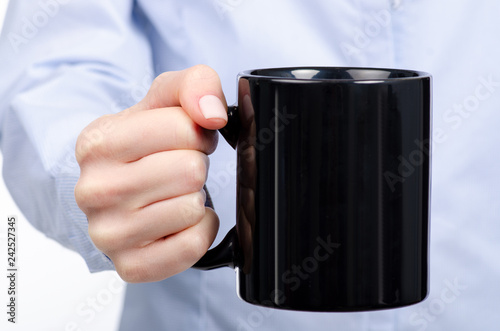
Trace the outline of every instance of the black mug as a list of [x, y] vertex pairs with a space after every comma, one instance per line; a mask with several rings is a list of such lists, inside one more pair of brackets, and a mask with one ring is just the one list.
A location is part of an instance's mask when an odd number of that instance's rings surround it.
[[368, 68], [305, 67], [250, 70], [238, 75], [238, 106], [228, 107], [228, 125], [220, 131], [237, 152], [237, 210], [236, 225], [219, 245], [208, 252], [194, 267], [205, 270], [227, 265], [236, 269], [238, 296], [251, 304], [285, 309], [309, 311], [362, 311], [401, 307], [422, 301], [428, 293], [431, 97], [431, 76], [426, 73], [407, 70]]

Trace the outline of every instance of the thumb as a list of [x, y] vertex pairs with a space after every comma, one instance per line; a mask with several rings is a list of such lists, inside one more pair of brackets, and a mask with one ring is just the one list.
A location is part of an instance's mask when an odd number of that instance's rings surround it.
[[223, 128], [227, 122], [227, 104], [222, 89], [219, 76], [212, 68], [204, 65], [198, 65], [181, 71], [166, 72], [159, 75], [153, 82], [150, 89], [144, 99], [134, 107], [144, 110], [151, 109], [180, 106], [190, 117], [193, 121], [204, 128], [213, 130]]

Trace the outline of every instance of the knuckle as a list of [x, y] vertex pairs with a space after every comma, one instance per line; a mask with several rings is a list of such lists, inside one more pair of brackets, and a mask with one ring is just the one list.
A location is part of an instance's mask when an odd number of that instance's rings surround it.
[[89, 220], [88, 232], [91, 239], [95, 246], [104, 253], [114, 251], [117, 246], [117, 237], [115, 233], [111, 227], [107, 226], [102, 222], [98, 222]]
[[123, 280], [128, 283], [137, 283], [142, 282], [149, 281], [152, 277], [150, 269], [146, 265], [146, 264], [131, 258], [126, 257], [124, 258], [119, 258], [114, 261], [115, 268], [118, 273]]
[[202, 233], [195, 231], [192, 235], [189, 241], [185, 243], [184, 249], [184, 253], [186, 257], [186, 260], [198, 260], [207, 252], [210, 245], [208, 240]]
[[159, 87], [162, 86], [164, 81], [168, 79], [166, 78], [171, 74], [168, 72], [162, 72], [154, 78], [152, 82], [150, 88], [150, 92], [151, 90], [155, 90]]
[[206, 180], [208, 169], [208, 157], [204, 154], [199, 152], [195, 152], [189, 156], [185, 166], [186, 175], [187, 183], [186, 183], [188, 187], [195, 191], [201, 190]]
[[84, 181], [82, 177], [81, 176], [75, 186], [74, 192], [75, 200], [80, 209], [86, 213], [87, 213], [88, 210], [91, 204], [94, 197], [92, 193], [92, 189], [89, 186], [88, 181]]
[[115, 218], [114, 220], [108, 216], [106, 219], [98, 218], [89, 219], [88, 233], [93, 242], [98, 249], [106, 253], [118, 252], [118, 251], [127, 249], [133, 246], [136, 240], [137, 232], [126, 224], [126, 222], [121, 222]]
[[182, 219], [184, 220], [186, 228], [194, 225], [198, 223], [202, 219], [205, 214], [205, 198], [204, 194], [200, 192], [196, 192], [191, 195], [189, 200], [185, 203], [183, 205], [181, 209], [182, 213]]
[[202, 145], [203, 141], [203, 136], [202, 134], [203, 132], [201, 127], [191, 120], [189, 120], [189, 122], [184, 126], [177, 127], [181, 130], [178, 134], [178, 136], [183, 136], [185, 140], [188, 147], [195, 148], [198, 146]]
[[100, 141], [102, 137], [98, 131], [94, 129], [84, 129], [80, 134], [77, 139], [75, 150], [75, 154], [77, 161], [80, 165], [86, 160], [89, 159], [91, 155], [95, 154], [95, 150]]
[[180, 138], [176, 140], [183, 142], [178, 145], [186, 146], [191, 149], [200, 151], [207, 154], [210, 154], [214, 152], [217, 146], [218, 142], [218, 135], [216, 131], [212, 130], [208, 130], [203, 128], [189, 118], [189, 122], [176, 126], [175, 136]]
[[86, 160], [93, 157], [97, 157], [109, 154], [109, 152], [113, 147], [113, 141], [109, 138], [113, 136], [110, 133], [114, 126], [112, 118], [113, 115], [109, 114], [101, 117], [97, 119], [84, 129], [78, 136], [75, 148], [75, 153], [78, 163], [81, 164]]
[[205, 80], [207, 79], [211, 80], [215, 78], [218, 79], [218, 75], [216, 71], [214, 69], [207, 65], [202, 64], [198, 64], [190, 68], [189, 73], [195, 79]]
[[168, 71], [158, 74], [153, 80], [150, 86], [146, 96], [141, 102], [146, 109], [151, 109], [160, 108], [164, 106], [162, 102], [165, 92], [166, 87], [170, 88], [171, 85], [175, 83], [176, 72], [172, 71]]
[[214, 89], [217, 85], [217, 90], [221, 86], [220, 79], [216, 71], [209, 66], [200, 64], [187, 69], [186, 70], [183, 81], [181, 83], [180, 93], [182, 94], [190, 90], [194, 86], [204, 86], [204, 91], [207, 87]]
[[117, 190], [109, 181], [91, 180], [85, 179], [81, 177], [75, 187], [74, 193], [76, 201], [81, 210], [87, 213], [97, 209], [101, 209], [113, 205], [117, 194]]

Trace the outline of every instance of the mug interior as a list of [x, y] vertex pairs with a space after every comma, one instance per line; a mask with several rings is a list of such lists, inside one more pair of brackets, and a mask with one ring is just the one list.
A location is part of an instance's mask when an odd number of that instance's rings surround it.
[[419, 71], [396, 69], [366, 68], [332, 67], [291, 67], [289, 68], [275, 68], [251, 70], [242, 73], [245, 75], [281, 79], [317, 80], [353, 80], [357, 81], [376, 80], [403, 79], [413, 78], [417, 77], [428, 76], [428, 74]]

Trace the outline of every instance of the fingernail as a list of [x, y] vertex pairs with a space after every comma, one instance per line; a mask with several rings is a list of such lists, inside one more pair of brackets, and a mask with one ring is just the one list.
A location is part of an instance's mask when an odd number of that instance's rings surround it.
[[199, 106], [203, 115], [207, 119], [221, 119], [227, 121], [227, 111], [223, 104], [219, 98], [213, 95], [207, 95], [202, 97], [199, 101]]

